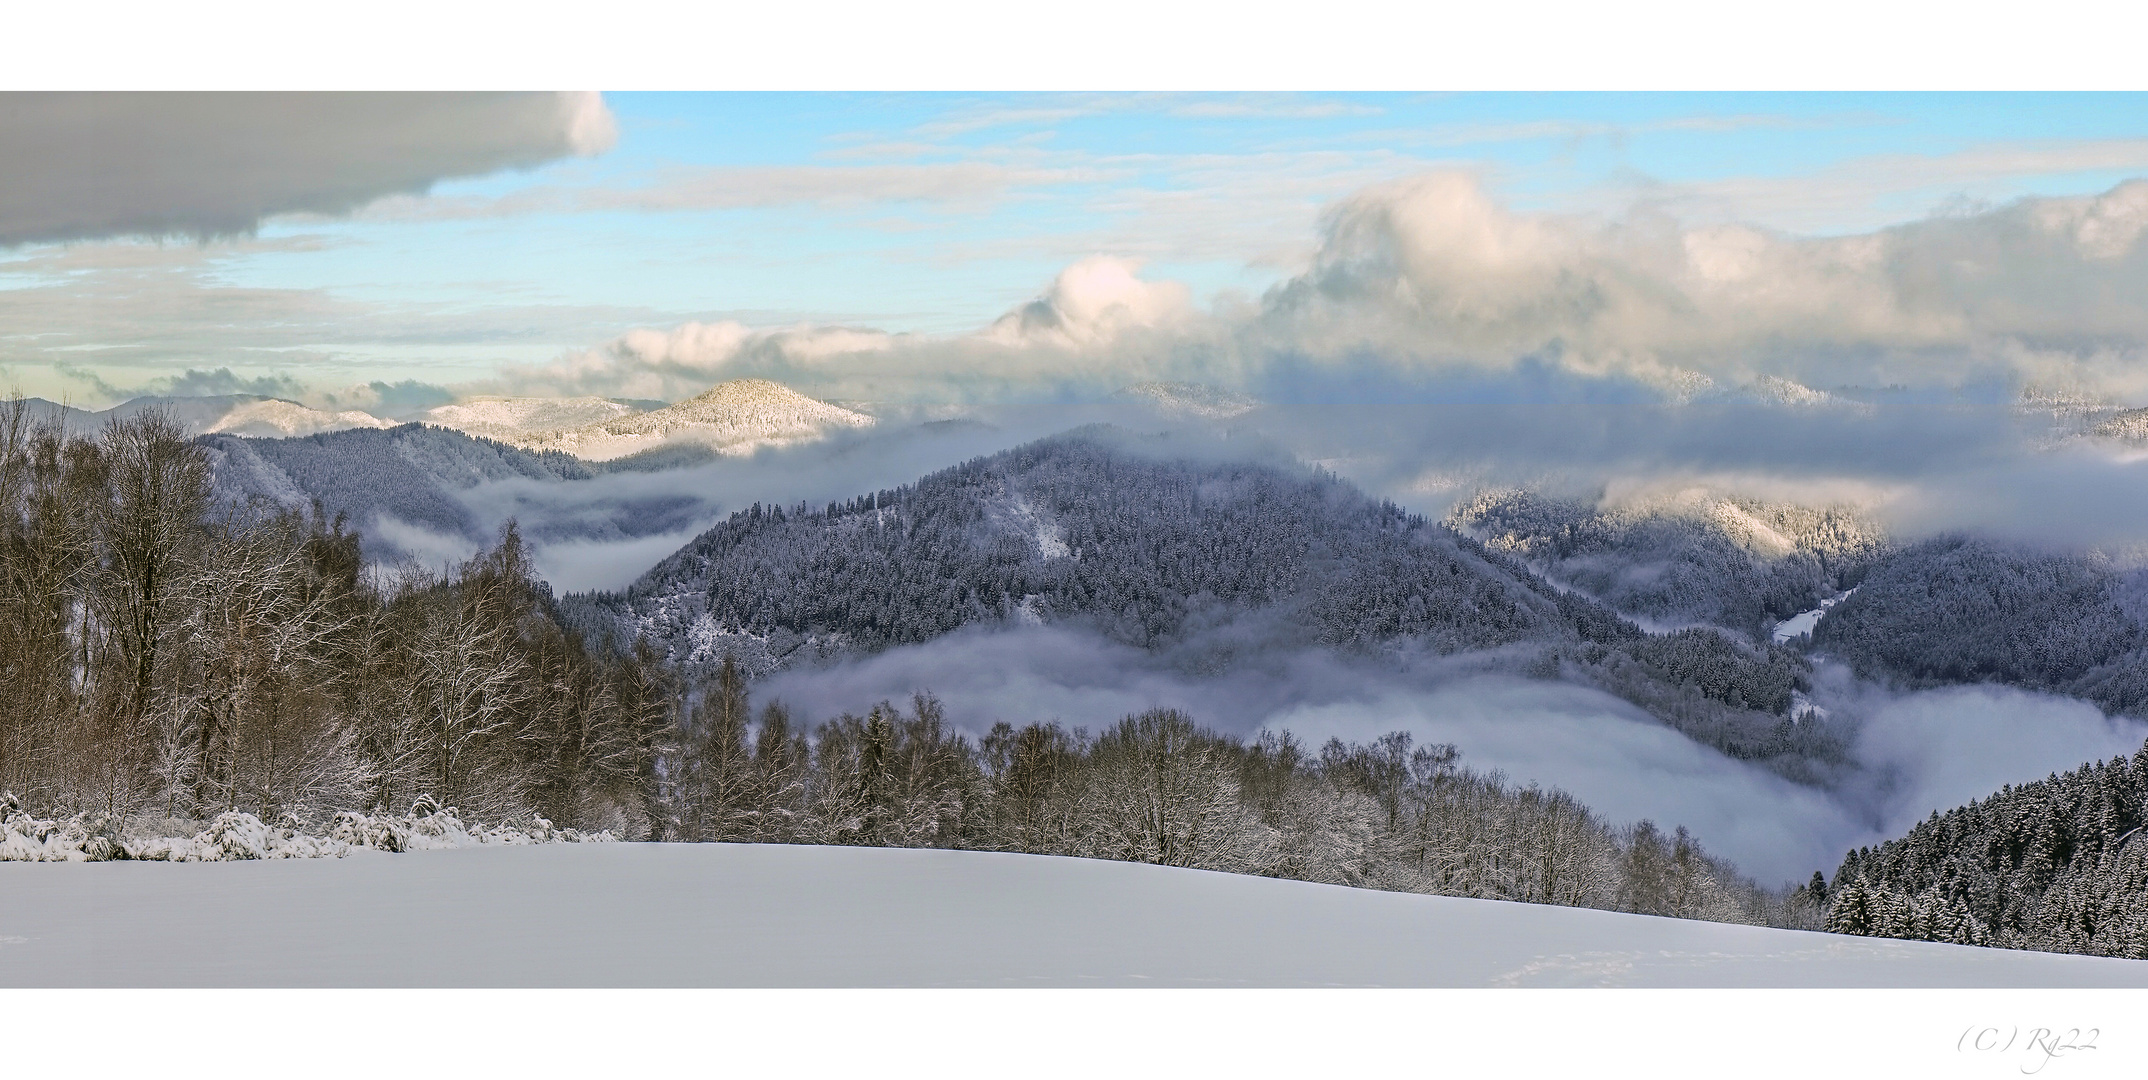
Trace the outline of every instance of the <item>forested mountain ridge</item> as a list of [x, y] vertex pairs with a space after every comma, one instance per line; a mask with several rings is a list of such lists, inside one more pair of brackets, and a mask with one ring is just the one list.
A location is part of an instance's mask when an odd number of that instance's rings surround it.
[[1612, 506], [1515, 490], [1482, 492], [1458, 504], [1447, 517], [1451, 525], [1630, 615], [1668, 622], [1702, 622], [1761, 637], [1768, 625], [1815, 607], [1820, 600], [1857, 584], [1867, 567], [1888, 549], [1880, 530], [1844, 506], [1815, 508], [1722, 497], [1697, 490], [1654, 501]]
[[[382, 514], [441, 533], [480, 538], [485, 528], [451, 493], [483, 482], [517, 477], [538, 480], [586, 479], [597, 475], [589, 466], [561, 452], [535, 452], [414, 422], [385, 430], [357, 429], [285, 439], [256, 439], [225, 435], [204, 436], [199, 440], [209, 452], [216, 500], [221, 503], [244, 503], [257, 497], [289, 508], [303, 508], [316, 499], [330, 515], [343, 514], [357, 527], [368, 528]], [[369, 535], [369, 548], [380, 546]]]
[[1546, 585], [1516, 562], [1447, 527], [1370, 498], [1335, 476], [1283, 460], [1219, 460], [1202, 444], [1089, 427], [934, 473], [911, 485], [820, 508], [756, 506], [709, 530], [621, 593], [574, 598], [566, 606], [592, 625], [609, 622], [630, 638], [645, 635], [677, 664], [704, 671], [732, 654], [758, 675], [788, 664], [922, 642], [970, 625], [1071, 624], [1212, 672], [1266, 649], [1321, 647], [1364, 653], [1496, 651], [1516, 673], [1575, 679], [1617, 692], [1700, 739], [1750, 758], [1783, 752], [1787, 709], [1807, 669], [1790, 650], [1745, 644], [1705, 628], [1654, 638], [1593, 600]]
[[1913, 545], [1875, 563], [1855, 594], [1834, 607], [1813, 631], [1813, 647], [1848, 662], [1859, 674], [1912, 686], [1994, 682], [2085, 698], [2109, 712], [2148, 716], [2148, 573], [2123, 570], [2100, 556], [2044, 552], [1980, 539], [1949, 535]]

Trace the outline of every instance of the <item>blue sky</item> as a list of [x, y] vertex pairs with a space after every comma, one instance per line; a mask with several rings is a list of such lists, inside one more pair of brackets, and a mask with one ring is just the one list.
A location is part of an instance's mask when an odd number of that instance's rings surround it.
[[[1139, 260], [1141, 278], [1185, 283], [1196, 306], [1253, 297], [1303, 271], [1320, 241], [1323, 212], [1356, 191], [1435, 170], [1466, 169], [1508, 210], [1621, 221], [1646, 210], [1692, 225], [1740, 221], [1799, 236], [1847, 236], [1934, 215], [1967, 215], [2025, 197], [2092, 195], [2148, 171], [2148, 96], [2052, 94], [1314, 94], [1208, 95], [631, 93], [606, 95], [618, 134], [609, 151], [534, 168], [437, 183], [426, 196], [394, 196], [346, 216], [271, 216], [252, 238], [191, 242], [106, 241], [0, 249], [0, 289], [29, 297], [72, 321], [64, 331], [6, 341], [9, 374], [29, 391], [83, 398], [145, 386], [184, 368], [221, 367], [316, 388], [375, 380], [470, 384], [507, 363], [534, 365], [636, 329], [732, 319], [759, 328], [812, 322], [945, 336], [971, 332], [1043, 291], [1064, 268], [1092, 254]], [[187, 290], [194, 308], [246, 297], [225, 325], [197, 319], [165, 336], [124, 306], [146, 283]], [[276, 315], [277, 298], [303, 303], [302, 319]], [[55, 374], [55, 360], [103, 383]]]

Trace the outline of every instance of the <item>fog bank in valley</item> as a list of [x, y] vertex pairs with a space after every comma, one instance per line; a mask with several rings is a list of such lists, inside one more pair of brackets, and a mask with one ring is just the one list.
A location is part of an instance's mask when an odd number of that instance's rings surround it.
[[1001, 719], [1015, 725], [1053, 720], [1098, 731], [1125, 715], [1161, 705], [1182, 709], [1202, 723], [1240, 736], [1286, 728], [1314, 750], [1329, 737], [1361, 742], [1398, 729], [1423, 742], [1453, 742], [1474, 768], [1503, 770], [1516, 782], [1563, 788], [1616, 823], [1649, 818], [1666, 828], [1680, 823], [1765, 884], [1801, 880], [1817, 869], [1832, 873], [1846, 850], [1897, 836], [1929, 814], [2094, 759], [2134, 752], [2148, 736], [2148, 723], [2106, 717], [2084, 702], [1999, 688], [1960, 687], [1901, 695], [1846, 681], [1828, 691], [1832, 702], [1859, 712], [1863, 726], [1852, 750], [1855, 764], [1826, 789], [1803, 786], [1694, 742], [1618, 698], [1588, 688], [1487, 673], [1462, 658], [1397, 669], [1388, 663], [1348, 661], [1319, 650], [1261, 657], [1219, 674], [1190, 674], [1158, 656], [1061, 626], [966, 632], [825, 667], [788, 669], [755, 685], [757, 698], [782, 700], [803, 718], [820, 719], [928, 690], [942, 699], [951, 721], [976, 736]]

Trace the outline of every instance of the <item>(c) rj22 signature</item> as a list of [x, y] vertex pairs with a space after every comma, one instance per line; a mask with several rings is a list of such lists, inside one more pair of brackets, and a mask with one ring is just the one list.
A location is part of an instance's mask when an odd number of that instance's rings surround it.
[[2034, 1063], [2020, 1066], [2024, 1074], [2033, 1075], [2039, 1073], [2052, 1061], [2080, 1051], [2093, 1051], [2100, 1036], [2100, 1028], [2070, 1029], [2005, 1027], [1971, 1024], [1957, 1040], [1957, 1052], [2001, 1055], [2018, 1052]]

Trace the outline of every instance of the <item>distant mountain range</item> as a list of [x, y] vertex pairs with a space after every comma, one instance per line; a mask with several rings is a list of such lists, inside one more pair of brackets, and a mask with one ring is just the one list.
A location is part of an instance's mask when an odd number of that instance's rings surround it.
[[873, 416], [824, 403], [766, 379], [743, 379], [724, 382], [695, 397], [648, 412], [612, 400], [593, 398], [490, 398], [437, 408], [425, 414], [424, 421], [499, 440], [533, 450], [561, 451], [589, 461], [607, 461], [664, 451], [695, 450], [731, 455], [822, 438], [831, 432], [869, 428], [876, 422]]
[[26, 400], [33, 420], [55, 420], [72, 431], [93, 432], [112, 419], [128, 417], [156, 407], [165, 410], [190, 431], [198, 435], [227, 434], [253, 438], [284, 438], [357, 428], [381, 429], [394, 426], [392, 422], [355, 410], [337, 411], [319, 410], [293, 401], [256, 395], [225, 395], [192, 397], [139, 397], [102, 411], [83, 410], [36, 398]]
[[[1381, 605], [1409, 602], [1407, 587], [1268, 564], [1273, 552], [1221, 547], [1211, 560], [1268, 567], [1268, 592], [1165, 576], [1136, 602], [1092, 579], [1071, 536], [1129, 516], [1155, 519], [1120, 537], [1150, 545], [1105, 556], [1154, 569], [1170, 550], [1201, 551], [1223, 511], [1197, 497], [1184, 510], [1146, 488], [1120, 497], [1080, 489], [1144, 475], [1160, 490], [1241, 491], [1243, 476], [1185, 463], [1176, 478], [1144, 473], [1153, 454], [1092, 438], [1038, 444], [914, 484], [896, 518], [866, 495], [874, 520], [971, 521], [946, 550], [1027, 535], [1027, 561], [971, 563], [943, 552], [862, 555], [832, 541], [856, 510], [764, 510], [709, 532], [620, 597], [594, 601], [685, 660], [735, 646], [771, 667], [796, 655], [878, 649], [979, 622], [1078, 619], [1130, 643], [1177, 649], [1218, 610], [1233, 620], [1264, 610], [1324, 644], [1412, 641], [1440, 652], [1525, 645], [1545, 670], [1602, 664], [1610, 639], [1554, 630], [1531, 613], [1546, 595], [1660, 632], [1713, 627], [1765, 661], [1770, 627], [1863, 585], [1816, 620], [1809, 645], [1871, 677], [1914, 687], [1987, 681], [2085, 697], [2112, 711], [2148, 716], [2148, 576], [2084, 556], [2032, 552], [1962, 537], [1899, 547], [1850, 507], [1804, 508], [1695, 491], [1616, 505], [1517, 491], [1483, 492], [1457, 505], [1443, 525], [1404, 529], [1474, 553], [1505, 585], [1458, 603], [1469, 619], [1422, 622]], [[866, 412], [825, 403], [765, 380], [736, 380], [669, 407], [597, 398], [478, 398], [428, 411], [423, 422], [396, 426], [360, 411], [331, 412], [272, 397], [139, 398], [98, 413], [31, 399], [32, 412], [84, 431], [149, 408], [164, 408], [203, 436], [215, 456], [218, 497], [298, 506], [317, 500], [366, 529], [374, 558], [421, 554], [439, 538], [481, 544], [508, 516], [520, 516], [531, 539], [605, 541], [675, 534], [708, 519], [709, 497], [648, 481], [545, 515], [505, 497], [480, 507], [470, 494], [505, 480], [550, 485], [625, 471], [646, 472], [883, 426]], [[887, 580], [829, 586], [813, 577], [786, 586], [833, 609], [793, 610], [803, 599], [716, 585], [708, 544], [746, 561], [728, 580], [776, 581], [774, 565], [746, 556], [768, 535], [833, 565], [951, 576], [906, 601], [933, 616], [860, 615], [855, 590], [895, 603]], [[1217, 388], [1159, 383], [1126, 388], [1117, 397], [1177, 416], [1234, 419], [1261, 403]], [[2142, 413], [2099, 403], [2024, 398], [2019, 411], [2062, 418], [2074, 437], [2132, 438]], [[1290, 495], [1306, 555], [1361, 538], [1345, 524], [1320, 524], [1293, 465], [1271, 464], [1260, 482]], [[1833, 407], [1835, 398], [1787, 383], [1753, 388], [1782, 407]], [[1353, 596], [1379, 618], [1320, 622]], [[725, 609], [720, 597], [751, 594], [760, 608]], [[1739, 699], [1773, 715], [1773, 691]], [[1652, 675], [1618, 692], [1645, 699]], [[1363, 504], [1353, 488], [1330, 507]], [[1072, 445], [1117, 447], [1099, 458]], [[1240, 527], [1256, 535], [1269, 526], [1250, 517]], [[1727, 741], [1757, 748], [1750, 731]]]
[[[595, 477], [592, 467], [565, 454], [534, 452], [448, 430], [413, 423], [385, 429], [355, 429], [287, 439], [258, 439], [222, 434], [202, 437], [211, 454], [216, 499], [226, 504], [257, 500], [298, 509], [318, 500], [329, 515], [340, 514], [367, 533], [370, 555], [387, 560], [412, 552], [390, 534], [395, 527], [415, 527], [436, 534], [474, 542], [485, 540], [491, 523], [480, 519], [456, 494], [482, 483], [517, 478], [544, 482]], [[585, 521], [580, 527], [598, 535], [618, 531]], [[381, 519], [388, 519], [390, 533], [380, 531]]]
[[[832, 432], [872, 427], [874, 416], [822, 402], [766, 379], [741, 379], [722, 383], [695, 397], [669, 405], [590, 397], [478, 397], [425, 411], [415, 421], [535, 451], [563, 451], [587, 461], [610, 461], [644, 454], [665, 463], [732, 454], [820, 439]], [[140, 397], [103, 411], [80, 410], [38, 398], [27, 401], [34, 419], [53, 419], [76, 431], [91, 431], [114, 419], [161, 407], [197, 436], [223, 434], [266, 439], [301, 437], [354, 429], [386, 430], [398, 424], [362, 411], [318, 409], [287, 400], [252, 394], [194, 397]]]
[[544, 434], [575, 429], [637, 415], [645, 410], [622, 402], [596, 397], [543, 398], [539, 397], [479, 397], [431, 409], [415, 418], [426, 424], [458, 430], [471, 435], [513, 443]]

